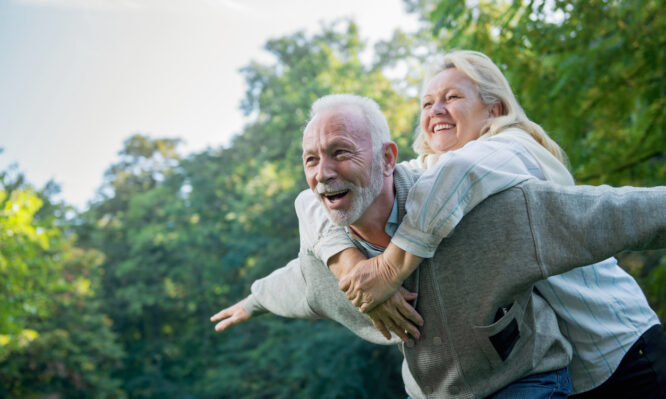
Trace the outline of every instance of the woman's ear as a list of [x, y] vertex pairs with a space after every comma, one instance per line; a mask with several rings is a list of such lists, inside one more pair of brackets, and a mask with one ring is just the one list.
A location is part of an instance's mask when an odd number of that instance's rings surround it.
[[489, 106], [489, 117], [492, 118], [498, 117], [502, 115], [503, 115], [503, 107], [502, 103], [498, 101], [494, 103]]

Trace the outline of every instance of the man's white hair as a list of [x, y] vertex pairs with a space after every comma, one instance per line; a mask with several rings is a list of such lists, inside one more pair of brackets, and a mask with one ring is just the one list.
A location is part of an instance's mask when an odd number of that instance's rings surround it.
[[320, 112], [326, 110], [344, 108], [350, 107], [359, 110], [364, 117], [369, 131], [371, 135], [373, 154], [381, 153], [382, 145], [391, 141], [388, 124], [378, 104], [373, 100], [369, 98], [351, 94], [332, 94], [320, 98], [313, 103], [310, 112], [310, 121]]

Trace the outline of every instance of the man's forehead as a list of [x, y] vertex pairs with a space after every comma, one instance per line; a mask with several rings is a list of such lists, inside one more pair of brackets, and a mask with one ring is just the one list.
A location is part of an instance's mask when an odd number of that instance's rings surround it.
[[350, 106], [324, 110], [317, 113], [308, 124], [304, 132], [304, 142], [316, 137], [323, 138], [327, 136], [344, 135], [354, 137], [356, 140], [361, 139], [366, 135], [367, 131], [364, 121], [364, 117], [362, 113], [354, 107]]

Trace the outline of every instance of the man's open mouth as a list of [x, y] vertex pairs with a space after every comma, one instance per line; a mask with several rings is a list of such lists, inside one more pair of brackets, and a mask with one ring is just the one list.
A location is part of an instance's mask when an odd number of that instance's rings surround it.
[[343, 197], [349, 192], [349, 189], [344, 189], [346, 190], [341, 190], [339, 191], [322, 193], [322, 197], [323, 195], [328, 201], [333, 202], [334, 202]]

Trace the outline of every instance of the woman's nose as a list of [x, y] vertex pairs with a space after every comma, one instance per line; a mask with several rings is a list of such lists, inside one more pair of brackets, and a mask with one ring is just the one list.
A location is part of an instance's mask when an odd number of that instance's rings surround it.
[[431, 111], [433, 115], [444, 114], [448, 112], [445, 105], [442, 101], [436, 101], [431, 108]]

